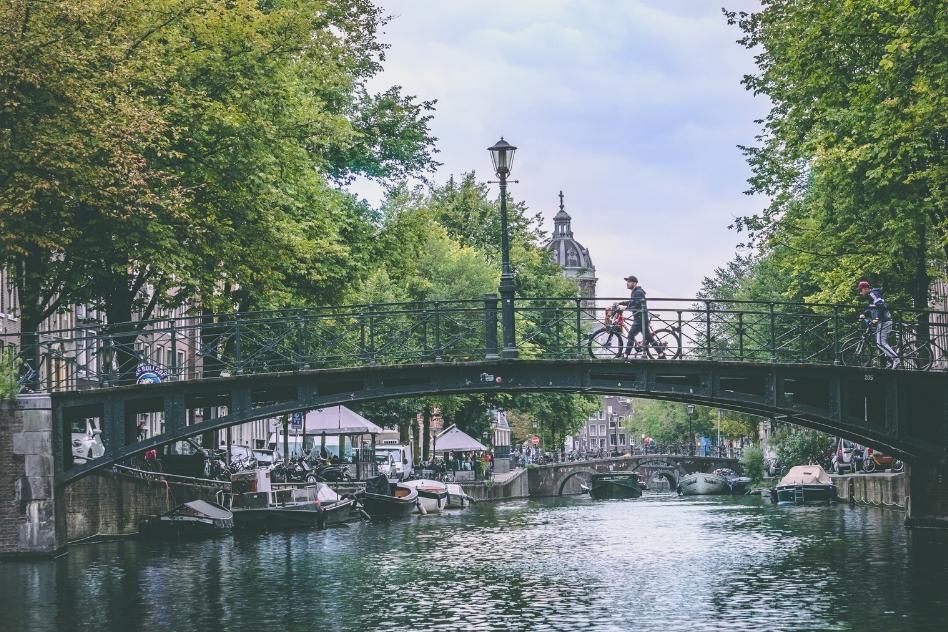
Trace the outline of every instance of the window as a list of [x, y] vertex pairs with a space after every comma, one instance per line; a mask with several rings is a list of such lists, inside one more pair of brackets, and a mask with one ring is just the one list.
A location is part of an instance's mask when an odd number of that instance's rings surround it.
[[167, 367], [171, 367], [174, 363], [174, 352], [170, 349], [168, 349], [167, 352], [166, 361], [166, 365]]
[[624, 446], [625, 444], [626, 446], [626, 435], [624, 434], [620, 434], [619, 437], [619, 444]]
[[616, 444], [616, 437], [614, 434], [609, 436], [610, 445], [615, 446]]
[[156, 364], [160, 364], [164, 361], [165, 357], [165, 350], [163, 346], [156, 346], [155, 360]]
[[602, 435], [606, 435], [606, 428], [605, 424], [600, 424], [599, 427], [599, 434]]

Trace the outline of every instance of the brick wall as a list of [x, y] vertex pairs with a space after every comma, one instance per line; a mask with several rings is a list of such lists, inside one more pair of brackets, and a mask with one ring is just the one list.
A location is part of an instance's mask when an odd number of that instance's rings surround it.
[[108, 470], [91, 474], [69, 485], [65, 491], [65, 505], [66, 537], [69, 542], [99, 537], [111, 537], [135, 534], [140, 530], [141, 523], [148, 518], [162, 514], [174, 506], [195, 499], [215, 501], [217, 488], [179, 484], [170, 485], [168, 490], [161, 481], [146, 480]]

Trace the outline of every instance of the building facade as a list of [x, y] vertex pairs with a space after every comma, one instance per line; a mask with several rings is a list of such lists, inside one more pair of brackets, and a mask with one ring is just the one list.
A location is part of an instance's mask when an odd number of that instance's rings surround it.
[[623, 426], [634, 413], [633, 403], [629, 398], [616, 396], [602, 396], [602, 406], [598, 412], [587, 419], [578, 434], [568, 439], [566, 449], [584, 453], [595, 452], [609, 453], [616, 452], [622, 454], [630, 452], [635, 440], [630, 431]]

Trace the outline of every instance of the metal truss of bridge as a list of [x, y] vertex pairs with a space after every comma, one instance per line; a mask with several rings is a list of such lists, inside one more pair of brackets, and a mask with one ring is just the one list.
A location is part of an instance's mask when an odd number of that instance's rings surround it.
[[[948, 313], [899, 313], [892, 342], [905, 355], [905, 365], [899, 370], [880, 369], [872, 341], [857, 327], [858, 306], [650, 299], [649, 317], [658, 345], [625, 345], [625, 329], [603, 302], [592, 306], [587, 299], [516, 299], [516, 349], [498, 350], [498, 298], [490, 295], [483, 300], [297, 309], [261, 313], [208, 315], [135, 323], [96, 325], [67, 331], [41, 332], [34, 341], [40, 370], [34, 390], [51, 393], [56, 424], [55, 440], [61, 480], [65, 482], [150, 448], [208, 431], [300, 410], [372, 400], [442, 393], [553, 391], [613, 394], [696, 403], [787, 420], [897, 452], [905, 458], [944, 464], [948, 441], [948, 378], [942, 357]], [[107, 455], [85, 465], [72, 463], [67, 445], [73, 421], [98, 418]], [[143, 441], [135, 440], [136, 415], [147, 412], [164, 412], [164, 433]], [[187, 426], [187, 411], [219, 406], [224, 415]], [[151, 364], [148, 378], [162, 383], [136, 384], [136, 368]], [[628, 362], [615, 357], [626, 349], [632, 351]], [[610, 332], [622, 336], [623, 344], [608, 340]]]

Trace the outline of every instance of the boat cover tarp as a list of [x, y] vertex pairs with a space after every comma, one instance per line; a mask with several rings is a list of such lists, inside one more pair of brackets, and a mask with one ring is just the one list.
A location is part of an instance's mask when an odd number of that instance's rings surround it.
[[823, 468], [818, 465], [803, 465], [792, 467], [788, 472], [781, 480], [778, 486], [793, 485], [833, 485], [832, 480]]
[[488, 448], [452, 424], [438, 435], [435, 442], [435, 452], [444, 452], [457, 451], [461, 452], [474, 451], [486, 451]]
[[312, 410], [305, 414], [305, 429], [306, 435], [342, 435], [365, 434], [379, 434], [383, 432], [382, 428], [343, 405]]
[[388, 479], [385, 475], [379, 475], [377, 476], [366, 480], [365, 489], [367, 493], [383, 495], [391, 495], [390, 485]]
[[184, 504], [172, 513], [182, 513], [182, 509], [192, 515], [204, 516], [210, 519], [219, 520], [232, 519], [232, 513], [221, 507], [202, 500], [194, 500]]

